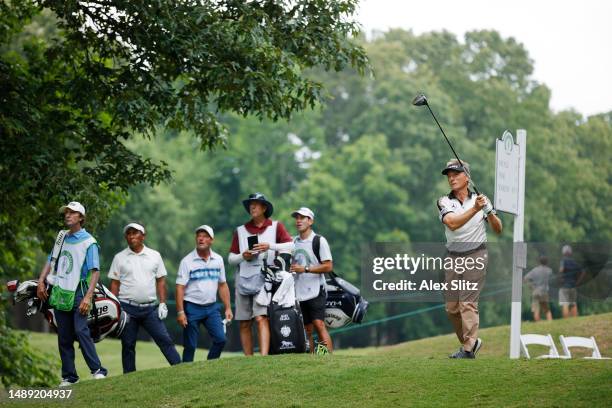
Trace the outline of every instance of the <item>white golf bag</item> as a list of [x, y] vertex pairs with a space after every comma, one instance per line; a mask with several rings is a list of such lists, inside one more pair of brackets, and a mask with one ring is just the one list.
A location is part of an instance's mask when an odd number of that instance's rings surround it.
[[[118, 338], [121, 336], [129, 317], [125, 311], [123, 311], [117, 298], [102, 284], [98, 283], [94, 292], [94, 305], [91, 310], [87, 320], [91, 336], [96, 343], [108, 336]], [[16, 279], [7, 283], [7, 287], [9, 291], [14, 293], [14, 302], [26, 302], [27, 306], [26, 316], [30, 317], [41, 311], [53, 329], [56, 330], [57, 326], [54, 309], [46, 302], [42, 302], [37, 296], [37, 286], [38, 284], [36, 280], [28, 280], [20, 283]], [[51, 287], [48, 285], [48, 292], [51, 293]]]

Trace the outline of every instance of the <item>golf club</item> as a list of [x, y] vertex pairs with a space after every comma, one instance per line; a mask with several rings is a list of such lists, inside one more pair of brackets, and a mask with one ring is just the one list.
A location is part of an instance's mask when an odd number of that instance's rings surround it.
[[465, 170], [468, 177], [469, 182], [475, 190], [476, 194], [480, 195], [479, 191], [474, 183], [471, 178], [471, 176], [463, 164], [444, 131], [429, 105], [426, 96], [423, 94], [421, 94], [416, 96], [413, 100], [413, 105], [418, 106], [427, 106], [428, 109], [435, 121], [452, 151], [459, 163]]

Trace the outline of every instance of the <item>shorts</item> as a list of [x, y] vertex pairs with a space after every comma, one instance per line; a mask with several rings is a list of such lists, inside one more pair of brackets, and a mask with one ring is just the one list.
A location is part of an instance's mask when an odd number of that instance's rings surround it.
[[300, 307], [302, 312], [304, 324], [306, 325], [310, 324], [315, 320], [319, 320], [324, 321], [325, 316], [326, 302], [326, 292], [322, 286], [319, 291], [319, 295], [315, 298], [300, 302]]
[[532, 296], [532, 300], [531, 309], [533, 313], [538, 313], [542, 312], [547, 314], [549, 310], [549, 297], [547, 293], [539, 293], [541, 294], [533, 293]]
[[577, 297], [577, 289], [575, 288], [560, 288], [559, 291], [559, 305], [563, 306], [567, 305], [571, 306], [576, 305]]
[[262, 306], [255, 302], [256, 295], [241, 295], [236, 289], [235, 294], [235, 320], [242, 321], [247, 321], [252, 319], [257, 316], [267, 316], [267, 306]]

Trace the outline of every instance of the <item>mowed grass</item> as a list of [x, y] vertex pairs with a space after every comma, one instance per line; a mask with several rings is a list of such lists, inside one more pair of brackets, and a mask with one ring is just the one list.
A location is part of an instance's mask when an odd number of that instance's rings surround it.
[[[121, 359], [121, 341], [117, 339], [108, 338], [96, 344], [96, 349], [103, 365], [109, 372], [109, 376], [122, 375], [123, 371]], [[142, 370], [166, 367], [169, 365], [156, 344], [152, 341], [137, 341], [136, 346], [136, 366], [137, 370]], [[59, 356], [57, 342], [57, 337], [55, 334], [33, 333], [27, 333], [30, 341], [33, 347], [46, 352], [53, 358], [59, 361]], [[83, 358], [77, 343], [75, 343], [76, 364], [77, 370], [82, 381], [90, 379], [89, 370]], [[205, 361], [208, 351], [204, 349], [197, 349], [195, 356], [195, 361]], [[224, 352], [223, 357], [233, 357], [243, 355], [240, 353], [230, 353]], [[176, 344], [177, 350], [182, 357], [182, 346]], [[60, 372], [58, 372], [58, 384], [60, 380]]]
[[[85, 381], [73, 387], [74, 393], [72, 400], [59, 402], [57, 406], [122, 407], [295, 406], [367, 407], [468, 405], [473, 406], [612, 406], [612, 361], [572, 360], [511, 360], [507, 358], [509, 327], [495, 327], [480, 331], [485, 343], [477, 360], [449, 360], [446, 355], [458, 346], [451, 335], [419, 340], [388, 347], [338, 351], [335, 355], [321, 356], [297, 355], [245, 358], [224, 358], [214, 361], [205, 361], [147, 370], [97, 381]], [[545, 323], [523, 323], [523, 333], [552, 333], [558, 344], [558, 335], [595, 335], [603, 355], [612, 356], [612, 313]], [[139, 354], [139, 358], [155, 359], [159, 352], [153, 344], [151, 350]], [[53, 406], [49, 401], [28, 401], [28, 406]], [[110, 342], [99, 347], [103, 359]], [[200, 351], [200, 360], [206, 356]]]
[[[602, 355], [612, 357], [612, 313], [607, 313], [582, 317], [537, 322], [522, 322], [521, 333], [544, 334], [551, 334], [554, 340], [559, 353], [563, 353], [559, 340], [559, 335], [570, 336], [582, 336], [587, 337], [594, 336]], [[338, 354], [345, 353], [356, 355], [418, 356], [436, 358], [447, 355], [458, 348], [458, 341], [454, 333], [397, 344], [393, 346], [340, 350]], [[509, 326], [499, 326], [485, 329], [479, 331], [479, 335], [483, 340], [483, 346], [478, 357], [508, 357], [510, 344], [510, 331]], [[548, 348], [537, 346], [530, 346], [529, 351], [532, 357], [548, 353]], [[579, 357], [590, 355], [587, 349], [572, 349], [572, 355]]]

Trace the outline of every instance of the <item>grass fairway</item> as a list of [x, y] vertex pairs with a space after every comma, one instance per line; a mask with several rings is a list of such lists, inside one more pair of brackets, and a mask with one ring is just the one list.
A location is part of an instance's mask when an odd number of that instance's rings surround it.
[[[612, 361], [566, 360], [528, 360], [511, 361], [507, 357], [509, 327], [497, 327], [480, 331], [485, 343], [478, 360], [448, 360], [445, 355], [456, 347], [456, 341], [449, 335], [415, 341], [389, 347], [342, 351], [330, 356], [291, 355], [262, 358], [225, 358], [210, 362], [200, 362], [139, 372], [98, 381], [85, 381], [73, 387], [74, 393], [72, 400], [56, 403], [28, 401], [28, 406], [124, 407], [285, 406], [339, 406], [366, 407], [466, 405], [473, 406], [612, 406]], [[530, 323], [523, 324], [523, 332], [552, 333], [558, 344], [558, 334], [577, 335], [595, 334], [603, 355], [612, 357], [612, 313], [538, 324]], [[152, 349], [150, 359], [160, 352]]]

